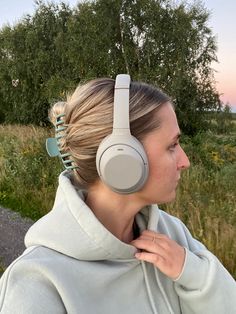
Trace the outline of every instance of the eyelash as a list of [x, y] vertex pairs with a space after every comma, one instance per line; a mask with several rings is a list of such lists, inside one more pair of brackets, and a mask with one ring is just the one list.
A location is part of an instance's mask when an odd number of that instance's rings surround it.
[[174, 151], [175, 149], [179, 144], [179, 142], [175, 142], [177, 143], [173, 143], [169, 148], [169, 150]]

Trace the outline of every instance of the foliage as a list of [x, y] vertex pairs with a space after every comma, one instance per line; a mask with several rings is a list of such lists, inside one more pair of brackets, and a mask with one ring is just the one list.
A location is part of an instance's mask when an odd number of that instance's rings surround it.
[[40, 1], [34, 16], [27, 16], [19, 23], [12, 28], [8, 26], [4, 28], [0, 34], [1, 46], [0, 76], [2, 84], [0, 91], [2, 103], [1, 104], [6, 121], [10, 122], [25, 123], [34, 123], [36, 124], [45, 123], [49, 104], [53, 97], [57, 97], [66, 85], [68, 89], [68, 83], [63, 75], [63, 69], [67, 67], [66, 61], [60, 53], [63, 42], [63, 37], [67, 30], [65, 26], [66, 22], [70, 15], [70, 11], [68, 7], [62, 4], [60, 7], [52, 4], [45, 5]]
[[[190, 158], [192, 164], [189, 170], [183, 172], [182, 178], [176, 201], [170, 204], [161, 206], [161, 208], [181, 218], [188, 226], [194, 237], [200, 240], [213, 252], [219, 257], [230, 272], [236, 277], [236, 218], [235, 203], [236, 151], [235, 134], [223, 135], [216, 135], [209, 132], [197, 134], [194, 138], [183, 136], [183, 146]], [[63, 169], [62, 164], [58, 159], [49, 158], [44, 149], [45, 138], [51, 136], [50, 130], [31, 126], [0, 126], [0, 204], [18, 211], [23, 215], [36, 220], [50, 210], [53, 205], [57, 183], [57, 177], [59, 173]]]
[[220, 170], [224, 166], [231, 165], [233, 166], [236, 162], [236, 142], [235, 133], [230, 134], [226, 135], [216, 135], [209, 131], [206, 133], [199, 133], [192, 138], [185, 136], [184, 139], [185, 146], [187, 147], [187, 152], [190, 159], [194, 165], [201, 165], [205, 168], [210, 172], [214, 172]]
[[37, 219], [47, 212], [48, 206], [52, 205], [56, 183], [56, 178], [62, 167], [57, 159], [50, 160], [45, 150], [44, 142], [49, 133], [48, 129], [41, 129], [37, 127], [30, 126], [26, 127], [22, 126], [0, 126], [0, 203], [12, 209], [18, 210], [24, 216], [28, 216], [33, 219]]
[[[0, 278], [1, 276], [5, 270], [6, 269], [2, 266], [1, 265], [0, 263]], [[0, 261], [1, 263], [1, 259]]]
[[213, 109], [218, 110], [221, 106], [218, 94], [215, 89], [213, 72], [210, 66], [211, 62], [216, 60], [216, 47], [215, 38], [207, 25], [208, 13], [201, 3], [196, 2], [189, 4], [181, 1], [176, 4], [169, 0], [98, 0], [96, 1], [84, 1], [71, 10], [64, 2], [58, 5], [41, 1], [36, 1], [36, 11], [34, 15], [25, 17], [13, 27], [7, 26], [0, 31], [0, 122], [47, 125], [47, 113], [50, 103], [61, 98], [65, 98], [66, 93], [74, 88], [80, 82], [91, 78], [106, 76], [114, 77], [118, 73], [130, 73], [134, 80], [141, 80], [157, 85], [171, 95], [177, 106], [177, 113], [181, 128], [186, 134], [193, 134], [200, 129], [204, 129], [208, 127], [206, 112]]
[[163, 208], [170, 213], [180, 218], [187, 225], [194, 237], [198, 239], [206, 245], [210, 251], [213, 251], [236, 279], [236, 244], [235, 240], [236, 234], [236, 216], [235, 205], [236, 201], [235, 188], [236, 164], [236, 143], [235, 134], [225, 135], [215, 135], [210, 132], [198, 134], [191, 139], [185, 136], [183, 146], [192, 164], [189, 170], [183, 172], [181, 184], [178, 191], [176, 201], [170, 204], [164, 205]]
[[230, 163], [213, 172], [200, 165], [194, 165], [187, 171], [183, 173], [182, 182], [179, 188], [176, 201], [174, 203], [163, 206], [165, 210], [181, 219], [188, 227], [194, 237], [206, 245], [222, 262], [236, 279], [236, 245], [235, 241], [236, 231], [235, 192], [235, 181], [236, 169], [235, 164]]
[[216, 121], [215, 122], [215, 127], [214, 129], [216, 133], [222, 134], [222, 133], [226, 134], [233, 130], [235, 127], [235, 125], [233, 121], [233, 114], [229, 105], [227, 104], [226, 104], [223, 109], [218, 115], [216, 113], [215, 117]]

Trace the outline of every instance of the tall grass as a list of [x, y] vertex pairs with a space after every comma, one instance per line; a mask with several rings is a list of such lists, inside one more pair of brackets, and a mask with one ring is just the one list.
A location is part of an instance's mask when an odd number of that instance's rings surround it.
[[181, 219], [189, 228], [193, 236], [205, 244], [222, 262], [236, 279], [236, 196], [235, 189], [236, 167], [236, 138], [234, 134], [226, 136], [216, 136], [210, 133], [197, 135], [192, 141], [185, 139], [185, 149], [190, 158], [193, 162], [191, 167], [187, 171], [183, 172], [181, 184], [175, 202], [164, 206], [165, 210]]
[[181, 219], [189, 228], [193, 236], [205, 244], [209, 250], [215, 253], [222, 262], [236, 278], [236, 212], [235, 207], [236, 199], [233, 184], [235, 181], [236, 165], [224, 168], [215, 173], [206, 171], [203, 167], [199, 166], [192, 167], [192, 169], [187, 171], [183, 174], [182, 182], [175, 202], [165, 206], [165, 210]]
[[0, 257], [0, 278], [1, 276], [5, 270], [5, 267], [2, 266], [2, 262]]
[[[236, 279], [236, 198], [235, 189], [236, 167], [236, 139], [235, 134], [225, 136], [208, 133], [200, 134], [191, 139], [184, 137], [184, 147], [192, 163], [191, 168], [183, 173], [177, 197], [176, 202], [160, 207], [178, 217], [187, 225], [194, 237], [203, 242], [223, 263]], [[45, 140], [50, 134], [50, 130], [29, 126], [0, 126], [0, 204], [18, 211], [23, 215], [36, 220], [47, 212], [53, 205], [58, 175], [63, 168], [60, 161], [56, 158], [49, 158], [45, 150]]]
[[39, 218], [47, 212], [53, 204], [55, 191], [57, 183], [57, 175], [62, 169], [58, 159], [50, 159], [45, 150], [45, 140], [50, 134], [50, 130], [32, 126], [0, 126], [0, 204], [20, 212], [23, 216], [27, 216], [35, 220]]

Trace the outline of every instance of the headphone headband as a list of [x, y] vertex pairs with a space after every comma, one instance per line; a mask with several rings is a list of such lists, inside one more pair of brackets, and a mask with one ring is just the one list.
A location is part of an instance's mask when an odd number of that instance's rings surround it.
[[130, 132], [129, 111], [129, 96], [130, 82], [131, 80], [129, 75], [127, 74], [119, 74], [116, 78], [114, 96], [114, 104], [113, 125], [113, 133], [116, 133], [116, 130], [125, 130]]

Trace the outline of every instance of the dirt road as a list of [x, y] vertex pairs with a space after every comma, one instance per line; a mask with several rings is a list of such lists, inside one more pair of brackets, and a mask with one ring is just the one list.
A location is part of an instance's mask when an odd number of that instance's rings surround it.
[[33, 221], [28, 218], [22, 218], [19, 213], [17, 213], [8, 209], [2, 208], [0, 206], [0, 264], [5, 267], [7, 266], [17, 257], [23, 252], [25, 248], [24, 243], [24, 237], [26, 232], [33, 223]]

